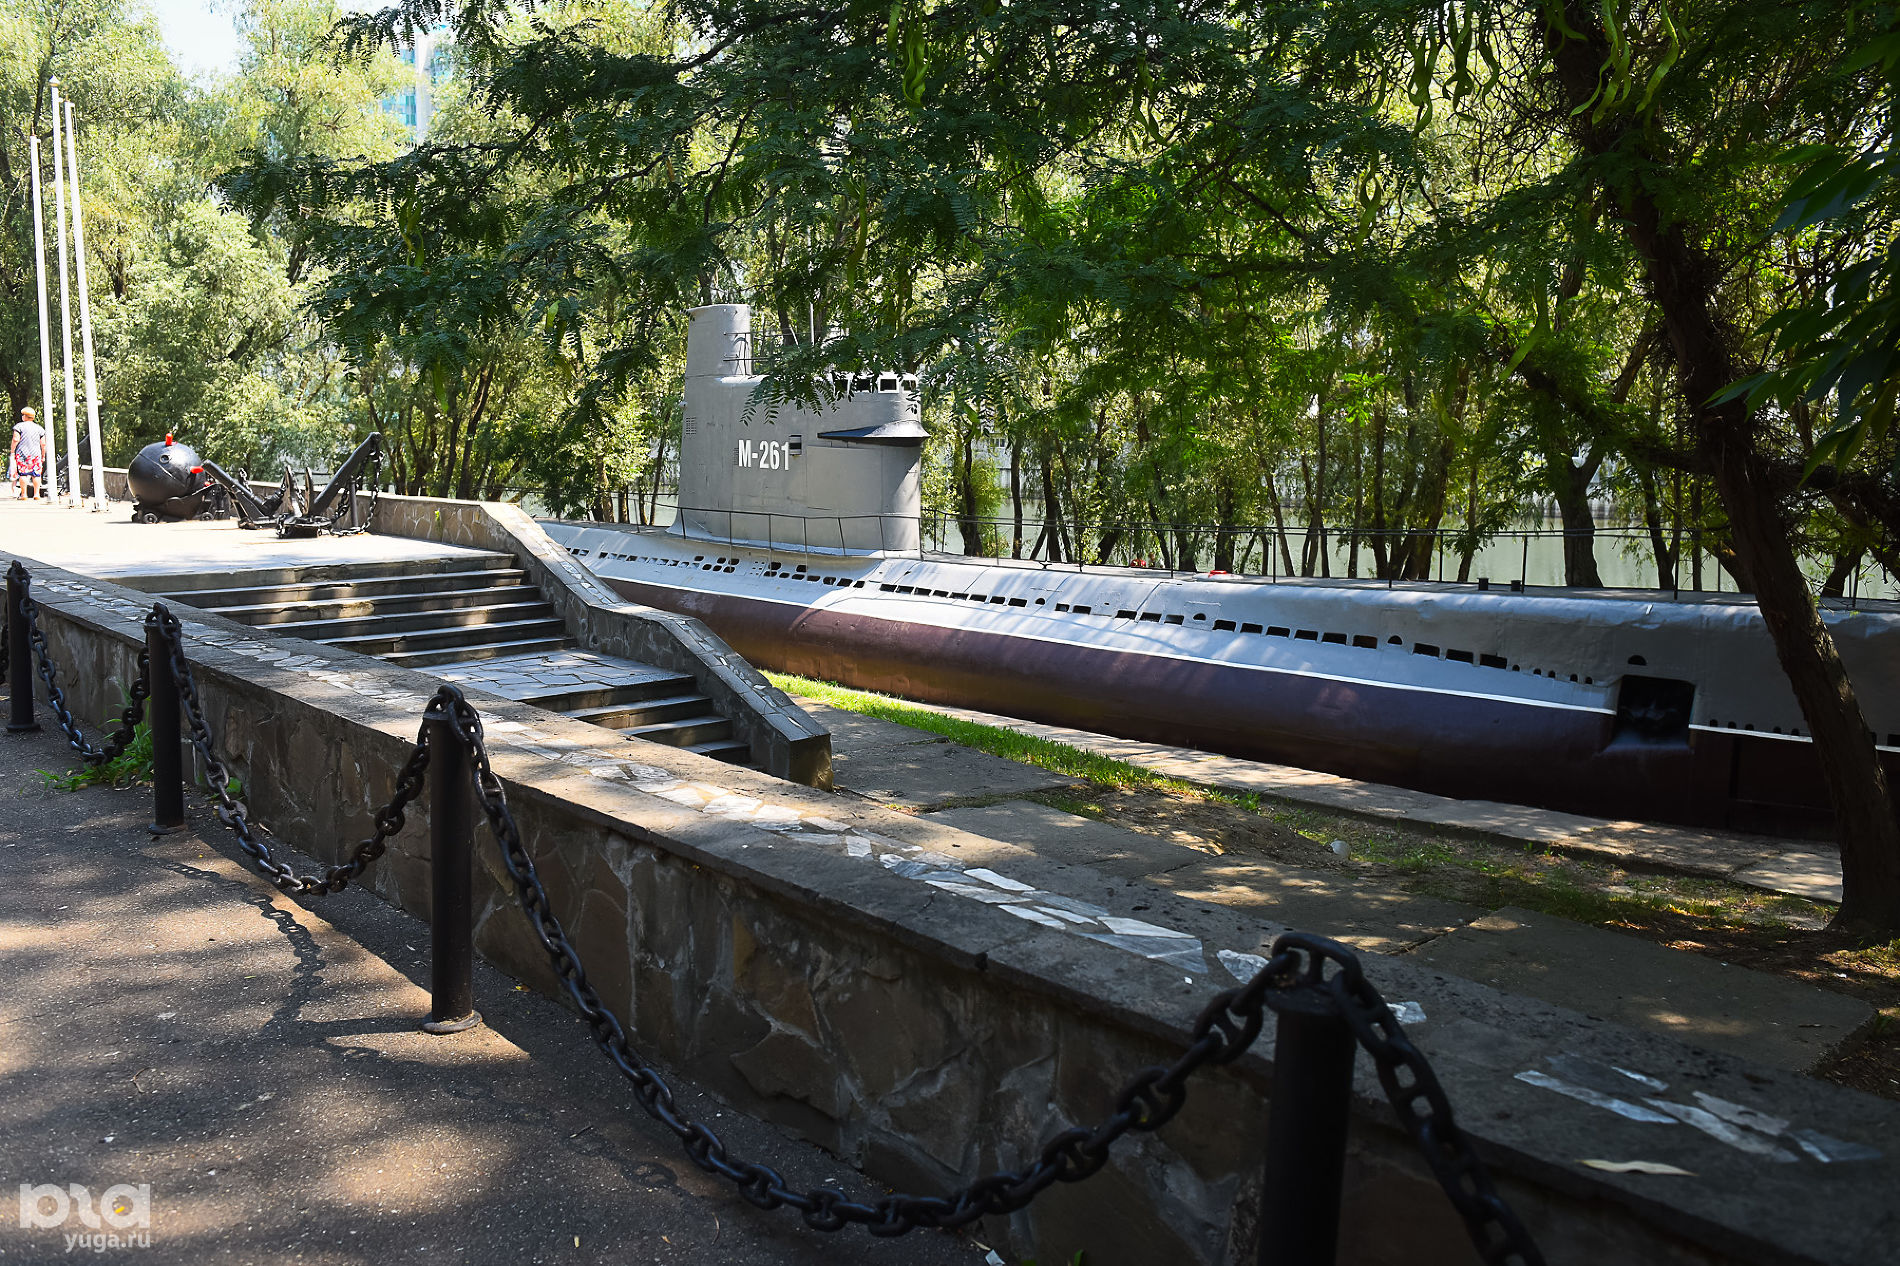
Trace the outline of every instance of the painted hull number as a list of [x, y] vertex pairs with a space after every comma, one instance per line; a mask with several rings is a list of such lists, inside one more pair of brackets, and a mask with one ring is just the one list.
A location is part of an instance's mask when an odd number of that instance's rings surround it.
[[788, 468], [790, 453], [787, 443], [771, 440], [755, 442], [748, 439], [739, 439], [737, 447], [737, 466], [742, 469], [784, 470]]

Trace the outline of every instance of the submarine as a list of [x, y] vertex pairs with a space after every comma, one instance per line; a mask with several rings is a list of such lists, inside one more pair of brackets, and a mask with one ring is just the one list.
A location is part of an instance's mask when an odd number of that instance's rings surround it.
[[[1601, 817], [1819, 837], [1832, 825], [1818, 758], [1759, 612], [1746, 596], [1418, 581], [1273, 578], [967, 557], [923, 550], [920, 525], [921, 422], [916, 379], [900, 374], [837, 374], [820, 409], [757, 404], [748, 307], [721, 303], [689, 311], [678, 518], [667, 528], [546, 521], [548, 535], [629, 601], [697, 617], [755, 665], [899, 696], [1292, 766], [1458, 798], [1525, 804]], [[1822, 605], [1890, 777], [1900, 777], [1900, 603]]]

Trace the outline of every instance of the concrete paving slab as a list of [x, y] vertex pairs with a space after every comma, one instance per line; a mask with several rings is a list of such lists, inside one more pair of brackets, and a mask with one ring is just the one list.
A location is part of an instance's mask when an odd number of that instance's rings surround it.
[[[1788, 842], [1751, 835], [1627, 821], [1604, 822], [1584, 819], [1588, 825], [1558, 842], [1568, 851], [1601, 856], [1633, 867], [1653, 867], [1716, 878], [1734, 878], [1744, 868], [1795, 851], [1807, 850], [1811, 856], [1828, 850], [1811, 842], [1794, 851]], [[1836, 854], [1834, 862], [1837, 878], [1839, 862]]]
[[651, 665], [580, 650], [564, 650], [433, 666], [426, 671], [447, 681], [473, 686], [509, 699], [528, 700], [584, 686], [607, 687], [638, 684], [679, 675]]
[[[1484, 908], [1377, 888], [1342, 874], [1220, 855], [1207, 848], [1172, 842], [1027, 801], [1013, 800], [992, 805], [952, 808], [929, 813], [922, 819], [1030, 850], [1041, 860], [1090, 868], [1112, 877], [1145, 883], [1191, 901], [1234, 908], [1272, 922], [1330, 936], [1361, 949], [1383, 953], [1399, 952], [1485, 914]], [[955, 850], [963, 857], [968, 843]]]
[[1205, 859], [1213, 850], [1207, 846], [1177, 843], [1026, 800], [1008, 800], [996, 804], [942, 809], [928, 815], [931, 821], [1031, 850], [1041, 859], [1065, 865], [1089, 866], [1118, 878], [1141, 878], [1166, 872]]
[[1810, 1069], [1873, 1017], [1867, 1003], [1779, 977], [1733, 967], [1612, 931], [1508, 906], [1414, 950], [1408, 958], [1472, 980], [1701, 1046], [1798, 1072]]
[[833, 749], [834, 786], [882, 803], [919, 807], [948, 804], [960, 800], [1021, 795], [1033, 792], [1069, 790], [1083, 786], [1081, 782], [1042, 769], [980, 752], [943, 740], [931, 742], [911, 742], [885, 747], [870, 746], [854, 751]]
[[54, 566], [101, 578], [126, 578], [274, 568], [444, 558], [483, 552], [440, 543], [374, 534], [294, 540], [279, 539], [272, 530], [241, 530], [233, 520], [204, 522], [194, 521], [148, 525], [131, 522], [129, 504], [111, 501], [105, 514], [30, 501], [0, 500], [0, 536], [12, 551]]
[[1335, 872], [1302, 868], [1261, 860], [1223, 857], [1199, 860], [1148, 879], [1148, 883], [1186, 899], [1243, 910], [1259, 918], [1330, 937], [1362, 950], [1384, 954], [1400, 953], [1486, 915], [1481, 907], [1378, 887]]
[[811, 717], [831, 732], [834, 761], [840, 754], [863, 754], [919, 743], [939, 743], [946, 740], [930, 732], [831, 706], [803, 697], [794, 697], [794, 701]]
[[1838, 853], [1789, 851], [1736, 872], [1732, 877], [1735, 881], [1776, 892], [1795, 894], [1819, 901], [1838, 903], [1842, 900], [1843, 882], [1842, 864]]

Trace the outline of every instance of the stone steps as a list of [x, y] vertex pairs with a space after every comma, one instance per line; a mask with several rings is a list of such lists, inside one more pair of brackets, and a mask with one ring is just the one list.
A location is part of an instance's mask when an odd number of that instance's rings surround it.
[[626, 728], [619, 731], [627, 736], [679, 747], [720, 743], [729, 739], [731, 735], [730, 720], [716, 713], [709, 713], [652, 724]]
[[578, 718], [584, 712], [627, 704], [641, 700], [690, 691], [695, 685], [693, 678], [685, 674], [667, 674], [634, 684], [589, 686], [527, 697], [522, 701]]
[[[271, 632], [374, 656], [401, 667], [422, 670], [469, 667], [452, 678], [480, 686], [488, 662], [509, 661], [508, 669], [575, 650], [562, 619], [509, 554], [469, 551], [452, 556], [393, 564], [385, 562], [166, 577], [162, 599], [203, 609]], [[750, 746], [733, 738], [732, 724], [689, 675], [660, 672], [645, 665], [593, 656], [590, 660], [610, 676], [598, 684], [576, 683], [573, 673], [549, 673], [562, 685], [515, 698], [641, 740], [656, 742], [735, 763], [750, 764]]]
[[563, 633], [565, 628], [552, 607], [533, 588], [523, 588], [488, 604], [459, 606], [433, 610], [385, 613], [378, 609], [372, 614], [340, 618], [275, 623], [271, 627], [277, 633], [340, 646], [350, 641], [381, 639], [396, 641], [408, 636], [446, 637], [460, 633], [474, 640], [492, 640], [487, 631], [506, 627], [536, 625], [557, 626]]
[[[326, 597], [301, 597], [283, 601], [269, 598], [279, 591], [272, 589], [253, 591], [264, 599], [251, 605], [193, 601], [192, 605], [215, 610], [221, 615], [255, 625], [291, 623], [419, 611], [445, 611], [452, 608], [490, 605], [510, 582], [497, 581], [483, 587], [435, 588], [413, 592], [395, 590], [382, 594], [348, 594]], [[515, 581], [512, 590], [525, 599], [539, 598], [537, 588]], [[190, 601], [186, 595], [174, 595], [181, 601]], [[501, 573], [473, 573], [486, 576]]]
[[339, 636], [328, 633], [318, 636], [307, 633], [293, 635], [378, 657], [391, 657], [403, 654], [467, 648], [500, 642], [541, 641], [560, 643], [565, 642], [566, 630], [562, 621], [550, 615], [539, 619], [503, 620], [483, 626], [441, 625], [415, 630]]
[[730, 763], [745, 765], [750, 765], [750, 747], [743, 742], [735, 739], [728, 738], [715, 741], [685, 745], [684, 750]]
[[378, 592], [392, 586], [397, 588], [428, 576], [463, 576], [473, 572], [509, 572], [526, 579], [512, 555], [497, 552], [469, 550], [449, 556], [371, 562], [253, 568], [235, 571], [170, 574], [152, 577], [134, 577], [134, 587], [157, 593], [160, 585], [167, 597], [191, 592], [201, 595], [228, 593], [243, 588], [283, 589], [290, 593], [305, 585], [360, 585], [365, 592]]
[[495, 641], [471, 645], [458, 645], [429, 650], [389, 651], [378, 653], [377, 657], [406, 668], [423, 669], [448, 664], [510, 657], [568, 649], [572, 645], [563, 635], [549, 638]]
[[633, 728], [676, 719], [702, 716], [717, 710], [706, 695], [690, 693], [643, 700], [639, 700], [565, 712], [570, 717], [606, 727], [625, 731]]

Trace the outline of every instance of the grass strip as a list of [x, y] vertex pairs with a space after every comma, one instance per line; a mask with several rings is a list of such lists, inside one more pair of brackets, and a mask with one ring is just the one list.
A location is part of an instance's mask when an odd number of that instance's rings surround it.
[[1047, 739], [954, 717], [889, 696], [792, 675], [766, 673], [767, 679], [782, 690], [832, 706], [939, 735], [977, 750], [1105, 786], [1150, 788], [1180, 794], [1207, 795], [1207, 789], [1126, 762]]

